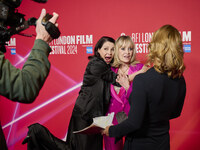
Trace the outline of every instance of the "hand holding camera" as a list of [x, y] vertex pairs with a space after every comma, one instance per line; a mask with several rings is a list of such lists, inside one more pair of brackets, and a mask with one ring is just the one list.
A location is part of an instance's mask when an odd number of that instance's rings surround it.
[[58, 28], [57, 20], [59, 16], [58, 15], [57, 13], [53, 13], [53, 15], [46, 14], [46, 10], [44, 9], [43, 8], [39, 18], [38, 19], [36, 25], [36, 39], [41, 39], [48, 43], [49, 43], [54, 39], [58, 38], [60, 36], [60, 32]]

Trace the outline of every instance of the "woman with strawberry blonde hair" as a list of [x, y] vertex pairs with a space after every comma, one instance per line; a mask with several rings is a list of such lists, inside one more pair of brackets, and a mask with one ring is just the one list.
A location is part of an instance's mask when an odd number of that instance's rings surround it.
[[184, 79], [183, 74], [185, 68], [183, 60], [183, 55], [184, 55], [181, 35], [177, 29], [170, 25], [164, 25], [153, 34], [152, 40], [149, 45], [149, 63], [153, 65], [146, 73], [140, 74], [135, 77], [133, 81], [132, 92], [129, 98], [130, 106], [130, 110], [128, 115], [128, 119], [117, 125], [113, 126], [108, 126], [102, 133], [108, 136], [113, 137], [119, 137], [126, 136], [124, 147], [124, 150], [170, 150], [169, 131], [170, 125], [169, 120], [180, 116], [184, 102], [186, 91], [186, 84]]

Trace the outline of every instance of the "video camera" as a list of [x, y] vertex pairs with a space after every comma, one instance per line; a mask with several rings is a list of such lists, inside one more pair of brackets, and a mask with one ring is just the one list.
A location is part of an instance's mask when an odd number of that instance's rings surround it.
[[[33, 17], [28, 19], [29, 20], [25, 20], [24, 16], [26, 15], [19, 13], [17, 9], [15, 8], [19, 7], [22, 1], [23, 0], [0, 0], [0, 51], [4, 52], [5, 54], [6, 50], [5, 45], [7, 45], [6, 42], [10, 40], [11, 36], [15, 34], [20, 34], [20, 32], [28, 28], [30, 27], [28, 26], [35, 26], [36, 24], [37, 19]], [[46, 0], [32, 0], [39, 3], [45, 3], [48, 1]], [[57, 29], [55, 30], [60, 33], [58, 29], [51, 24], [50, 27], [52, 27], [52, 26]], [[50, 32], [49, 34], [51, 35]], [[23, 35], [22, 33], [21, 35]], [[26, 36], [25, 34], [24, 36]]]

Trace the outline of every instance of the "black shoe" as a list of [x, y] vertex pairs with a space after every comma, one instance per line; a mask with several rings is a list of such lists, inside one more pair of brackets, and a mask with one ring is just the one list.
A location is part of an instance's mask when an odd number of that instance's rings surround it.
[[31, 140], [31, 137], [30, 136], [26, 136], [22, 143], [23, 145], [27, 143]]

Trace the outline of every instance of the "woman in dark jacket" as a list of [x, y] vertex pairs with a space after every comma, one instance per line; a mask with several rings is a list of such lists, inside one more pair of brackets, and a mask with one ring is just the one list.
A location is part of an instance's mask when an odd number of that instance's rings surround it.
[[117, 85], [116, 80], [117, 74], [116, 74], [110, 70], [110, 65], [109, 65], [113, 58], [114, 52], [114, 47], [115, 39], [108, 37], [102, 37], [97, 43], [94, 50], [94, 56], [89, 57], [90, 60], [87, 66], [84, 74], [83, 83], [74, 107], [68, 129], [68, 132], [66, 142], [62, 141], [51, 134], [48, 129], [43, 126], [39, 124], [33, 124], [29, 126], [28, 136], [25, 138], [24, 143], [28, 142], [28, 150], [42, 149], [55, 150], [103, 150], [103, 139], [101, 134], [85, 135], [87, 134], [74, 134], [73, 131], [77, 131], [82, 129], [88, 126], [92, 123], [92, 119], [98, 116], [102, 116], [106, 114], [110, 99], [110, 83]]
[[103, 148], [102, 135], [100, 134], [89, 135], [83, 134], [74, 134], [73, 131], [77, 131], [82, 129], [88, 126], [92, 123], [92, 119], [98, 116], [102, 116], [106, 114], [110, 99], [110, 84], [115, 82], [116, 74], [110, 70], [110, 65], [109, 65], [112, 60], [114, 53], [114, 40], [107, 37], [102, 37], [97, 43], [94, 50], [96, 54], [92, 57], [91, 57], [85, 71], [83, 82], [80, 92], [75, 104], [69, 126], [68, 130], [67, 139], [66, 141], [71, 150], [102, 150]]
[[169, 120], [180, 116], [182, 109], [185, 97], [186, 91], [186, 87], [185, 80], [183, 74], [185, 67], [183, 61], [183, 54], [182, 39], [180, 34], [177, 29], [170, 25], [166, 25], [157, 30], [153, 35], [152, 40], [149, 45], [149, 62], [153, 63], [153, 67], [145, 73], [140, 74], [136, 76], [134, 80], [134, 84], [132, 88], [132, 92], [129, 98], [129, 102], [131, 106], [128, 117], [128, 119], [119, 124], [115, 126], [106, 127], [102, 134], [112, 137], [120, 137], [126, 135], [126, 138], [124, 146], [124, 150], [170, 150], [169, 133]]

